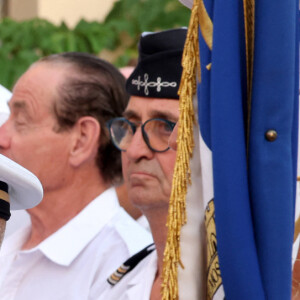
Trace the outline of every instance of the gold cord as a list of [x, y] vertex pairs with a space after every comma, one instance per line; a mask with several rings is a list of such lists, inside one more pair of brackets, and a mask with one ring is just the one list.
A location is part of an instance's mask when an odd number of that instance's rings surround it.
[[199, 0], [194, 0], [189, 27], [183, 53], [182, 62], [183, 71], [179, 90], [180, 102], [180, 112], [178, 133], [177, 140], [177, 152], [173, 178], [172, 188], [169, 207], [169, 213], [167, 222], [168, 232], [167, 240], [164, 255], [164, 259], [161, 291], [163, 300], [178, 299], [178, 264], [182, 264], [180, 260], [180, 234], [181, 228], [186, 222], [186, 200], [187, 186], [191, 182], [190, 159], [192, 156], [194, 146], [193, 133], [193, 127], [195, 119], [193, 105], [193, 96], [196, 90], [196, 72], [199, 79], [201, 75], [200, 70], [200, 61], [198, 39], [199, 20], [198, 16]]

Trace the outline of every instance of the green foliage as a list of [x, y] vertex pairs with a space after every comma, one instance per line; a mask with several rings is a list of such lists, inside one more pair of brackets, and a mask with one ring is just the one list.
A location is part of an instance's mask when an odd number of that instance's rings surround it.
[[42, 56], [69, 51], [73, 51], [86, 52], [98, 55], [104, 50], [119, 53], [118, 49], [122, 50], [113, 63], [119, 67], [126, 65], [132, 59], [136, 58], [137, 54], [137, 43], [141, 32], [146, 31], [154, 31], [183, 26], [187, 26], [189, 17], [189, 10], [187, 9], [176, 0], [118, 0], [114, 5], [112, 10], [106, 18], [104, 22], [88, 22], [82, 19], [74, 29], [69, 29], [65, 23], [58, 26], [52, 24], [46, 20], [36, 19], [21, 22], [17, 22], [7, 18], [0, 20], [0, 83], [6, 87], [11, 88], [17, 79], [31, 64]]

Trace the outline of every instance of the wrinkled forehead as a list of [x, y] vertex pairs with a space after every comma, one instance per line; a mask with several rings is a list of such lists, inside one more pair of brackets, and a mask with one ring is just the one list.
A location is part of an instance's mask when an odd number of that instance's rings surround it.
[[39, 107], [45, 106], [47, 108], [51, 108], [55, 100], [59, 98], [58, 93], [58, 87], [62, 85], [65, 81], [67, 74], [66, 69], [62, 66], [56, 64], [44, 63], [42, 62], [33, 64], [19, 79], [14, 87], [12, 97], [9, 103], [11, 110], [13, 106], [20, 108], [31, 108], [35, 110]]
[[125, 111], [123, 114], [125, 118], [132, 119], [136, 119], [140, 121], [144, 122], [149, 119], [154, 118], [161, 118], [170, 120], [176, 122], [179, 117], [179, 101], [176, 99], [147, 98], [146, 97], [131, 96], [129, 102]]

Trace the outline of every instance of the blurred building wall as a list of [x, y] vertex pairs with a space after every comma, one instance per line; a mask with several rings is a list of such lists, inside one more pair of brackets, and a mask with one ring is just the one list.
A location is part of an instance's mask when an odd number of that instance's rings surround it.
[[83, 18], [88, 21], [102, 21], [111, 9], [113, 5], [117, 0], [46, 0], [6, 0], [8, 8], [7, 11], [7, 15], [12, 18], [19, 21], [37, 17], [46, 19], [55, 24], [60, 24], [63, 20], [69, 27], [74, 27], [82, 17]]
[[19, 20], [24, 20], [32, 18], [37, 17], [38, 13], [38, 0], [28, 0], [24, 1], [20, 0], [8, 0], [7, 3], [7, 13], [9, 17], [11, 17], [16, 20], [21, 21]]

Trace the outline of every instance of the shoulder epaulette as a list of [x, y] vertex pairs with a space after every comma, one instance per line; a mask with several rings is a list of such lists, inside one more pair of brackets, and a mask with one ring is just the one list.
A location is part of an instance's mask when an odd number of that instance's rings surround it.
[[152, 243], [139, 252], [134, 255], [127, 260], [112, 274], [107, 278], [107, 282], [111, 285], [113, 286], [119, 282], [123, 277], [136, 267], [139, 263], [140, 262], [154, 250], [155, 250], [155, 245]]

